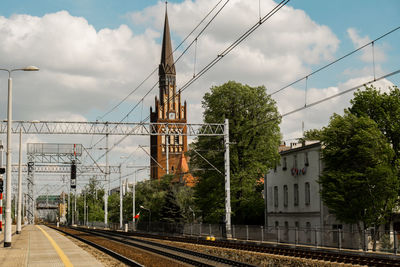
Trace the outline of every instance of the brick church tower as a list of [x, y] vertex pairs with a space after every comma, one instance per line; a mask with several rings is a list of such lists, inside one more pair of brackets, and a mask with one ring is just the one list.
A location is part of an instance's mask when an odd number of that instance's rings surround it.
[[[167, 11], [166, 10], [161, 56], [161, 61], [159, 67], [159, 98], [155, 97], [155, 110], [150, 106], [150, 123], [187, 123], [187, 108], [186, 101], [181, 106], [181, 92], [176, 92], [176, 71], [174, 63], [168, 19]], [[183, 153], [187, 151], [187, 135], [173, 135], [163, 136], [159, 135], [150, 137], [150, 149], [151, 153], [150, 166], [150, 175], [151, 179], [159, 179], [167, 173], [167, 157], [168, 163], [169, 174], [175, 174], [180, 162]], [[176, 132], [186, 133], [186, 128], [182, 127], [174, 128]]]

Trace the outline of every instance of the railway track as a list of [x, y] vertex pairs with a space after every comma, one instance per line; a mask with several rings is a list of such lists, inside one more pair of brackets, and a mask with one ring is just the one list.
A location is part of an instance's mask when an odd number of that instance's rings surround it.
[[355, 264], [371, 266], [400, 266], [400, 259], [398, 256], [369, 253], [362, 252], [341, 250], [341, 251], [329, 249], [308, 247], [295, 247], [287, 245], [267, 244], [252, 244], [228, 241], [221, 240], [213, 241], [209, 241], [199, 238], [191, 238], [153, 235], [149, 234], [130, 233], [126, 233], [115, 231], [99, 230], [89, 230], [101, 233], [112, 233], [112, 235], [121, 237], [134, 236], [172, 241], [189, 243], [226, 248], [272, 254], [282, 255], [301, 258], [351, 264], [355, 265]]
[[[254, 266], [248, 264], [223, 258], [188, 250], [136, 238], [116, 232], [76, 228], [68, 228], [62, 227], [58, 228], [50, 226], [54, 229], [69, 235], [97, 248], [106, 253], [131, 266], [143, 266], [131, 258], [132, 250], [137, 249], [161, 256], [158, 262], [158, 266], [162, 265], [166, 266], [172, 264], [161, 264], [160, 262], [165, 258], [169, 258], [176, 262], [180, 262], [186, 265], [197, 266], [202, 266], [206, 267], [211, 266], [240, 266], [247, 267]], [[108, 247], [104, 247], [104, 239], [105, 240], [109, 241]], [[114, 251], [115, 246], [118, 247], [119, 252]], [[92, 240], [94, 236], [97, 240], [97, 242]], [[99, 242], [98, 238], [100, 238], [103, 242]], [[112, 243], [118, 243], [118, 246], [116, 246]]]

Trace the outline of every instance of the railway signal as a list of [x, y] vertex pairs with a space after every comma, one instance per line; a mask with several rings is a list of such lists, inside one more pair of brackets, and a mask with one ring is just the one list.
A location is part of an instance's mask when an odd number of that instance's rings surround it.
[[72, 189], [76, 189], [76, 165], [74, 160], [71, 165], [71, 187]]

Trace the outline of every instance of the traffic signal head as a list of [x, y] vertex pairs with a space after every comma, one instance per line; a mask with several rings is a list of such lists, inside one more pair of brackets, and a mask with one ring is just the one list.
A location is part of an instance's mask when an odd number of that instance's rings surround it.
[[0, 193], [3, 193], [3, 179], [0, 179]]

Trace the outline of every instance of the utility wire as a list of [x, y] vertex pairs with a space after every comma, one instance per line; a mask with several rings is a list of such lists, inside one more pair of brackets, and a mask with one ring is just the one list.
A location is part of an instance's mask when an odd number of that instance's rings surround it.
[[[124, 102], [134, 93], [154, 74], [157, 71], [158, 67], [156, 67], [140, 84], [125, 97], [113, 107], [111, 109], [101, 116], [98, 118], [101, 120], [116, 109]], [[206, 19], [216, 8], [222, 1], [223, 0], [219, 0], [217, 3], [206, 15], [195, 27], [190, 33], [186, 35], [186, 36], [181, 42], [175, 49], [172, 53], [172, 54], [168, 56], [168, 58], [172, 56], [183, 44], [198, 28]]]
[[355, 90], [364, 86], [366, 86], [378, 81], [389, 77], [400, 73], [400, 69], [399, 69], [395, 71], [384, 75], [375, 79], [375, 78], [365, 83], [350, 88], [333, 95], [330, 96], [311, 103], [306, 106], [301, 107], [285, 113], [281, 115], [276, 118], [271, 119], [255, 125], [250, 129], [254, 129], [254, 128], [265, 124], [285, 117], [314, 106], [320, 104], [337, 97]]
[[[216, 13], [204, 27], [189, 45], [181, 54], [175, 61], [174, 64], [176, 64], [180, 59], [197, 40], [204, 32], [208, 27], [211, 23], [217, 16], [227, 4], [230, 0], [226, 0], [226, 1]], [[157, 83], [152, 86], [151, 88], [141, 99], [123, 118], [120, 122], [121, 122], [126, 118], [135, 110], [137, 106], [139, 106], [140, 102], [144, 101], [144, 98], [157, 86], [158, 82], [157, 80]], [[107, 153], [123, 141], [128, 135], [122, 137], [115, 145], [104, 154], [98, 158], [98, 160], [105, 156]], [[210, 13], [211, 14], [213, 10], [217, 7], [222, 0], [217, 3], [217, 5], [205, 16], [208, 17]], [[95, 145], [102, 141], [105, 137], [102, 137]], [[195, 29], [206, 19], [204, 18]], [[145, 121], [151, 117], [149, 116], [143, 121]], [[171, 100], [175, 95], [170, 98]], [[193, 30], [191, 33], [195, 32]], [[185, 40], [187, 39], [186, 37]]]
[[[269, 19], [284, 6], [291, 0], [283, 0], [268, 13], [259, 21], [243, 34], [229, 46], [223, 51], [213, 60], [207, 65], [194, 77], [193, 77], [182, 86], [179, 91], [182, 92], [185, 90], [199, 78], [203, 75], [222, 59], [222, 58], [228, 54], [237, 46], [243, 41], [252, 33], [266, 21]], [[171, 99], [175, 96], [173, 96], [169, 99]]]
[[398, 70], [390, 73], [369, 81], [360, 85], [350, 88], [328, 97], [322, 99], [311, 103], [306, 106], [299, 108], [283, 114], [282, 117], [285, 117], [292, 114], [311, 107], [322, 103], [337, 97], [355, 90], [363, 86], [366, 86], [375, 82], [389, 77], [400, 73], [400, 69]]
[[297, 80], [275, 91], [270, 94], [271, 96], [282, 91], [287, 88], [299, 82], [300, 81], [309, 77], [336, 63], [353, 54], [361, 50], [366, 47], [375, 43], [375, 42], [400, 29], [400, 25], [390, 31], [369, 42], [358, 48], [333, 61], [322, 67], [316, 70]]
[[[230, 0], [226, 0], [226, 1], [223, 5], [203, 28], [196, 37], [174, 62], [175, 65], [181, 58], [195, 42], [200, 36], [208, 27], [211, 23], [222, 10]], [[220, 0], [208, 13], [200, 22], [185, 38], [175, 49], [169, 57], [171, 57], [176, 50], [187, 40], [190, 36], [205, 20], [217, 7], [222, 1], [223, 0]], [[140, 103], [144, 101], [145, 97], [158, 85], [158, 80], [148, 91], [137, 103], [120, 121], [121, 122], [129, 116], [140, 104]], [[94, 146], [95, 146], [102, 141], [105, 137], [103, 137], [98, 140]], [[122, 104], [122, 100], [114, 109], [121, 104]], [[153, 72], [150, 76], [158, 69], [156, 68]], [[143, 121], [145, 121], [151, 116], [149, 116]], [[118, 144], [123, 141], [121, 139], [118, 143]], [[104, 118], [105, 115], [104, 115], [99, 119]], [[103, 154], [98, 160], [104, 156]], [[144, 82], [140, 83], [143, 84]]]
[[[226, 55], [230, 52], [244, 40], [260, 26], [277, 12], [291, 0], [283, 0], [277, 5], [259, 21], [243, 34], [221, 53], [217, 55], [217, 57], [213, 60], [200, 71], [199, 74], [189, 80], [179, 91], [180, 93], [187, 89], [193, 83], [210, 69], [217, 63]], [[118, 145], [130, 135], [125, 135], [113, 145], [110, 149], [101, 156], [98, 160], [103, 157]], [[171, 100], [177, 95], [175, 94], [168, 99]]]
[[[174, 62], [174, 64], [177, 64], [182, 57], [182, 56], [186, 54], [190, 47], [197, 42], [198, 38], [201, 36], [211, 23], [218, 15], [227, 4], [230, 0], [226, 0], [226, 1], [214, 15], [210, 20], [201, 30], [187, 47], [178, 57]], [[144, 101], [144, 100], [151, 91], [158, 85], [158, 80], [141, 99], [127, 114], [121, 121], [122, 121], [130, 115], [137, 107], [140, 103]], [[206, 15], [208, 16], [219, 4], [219, 3]], [[182, 43], [174, 50], [174, 51], [170, 56], [179, 48]], [[184, 39], [186, 40], [189, 36], [194, 30]], [[204, 18], [201, 22], [201, 24], [204, 20]], [[197, 28], [200, 24], [196, 27]]]

